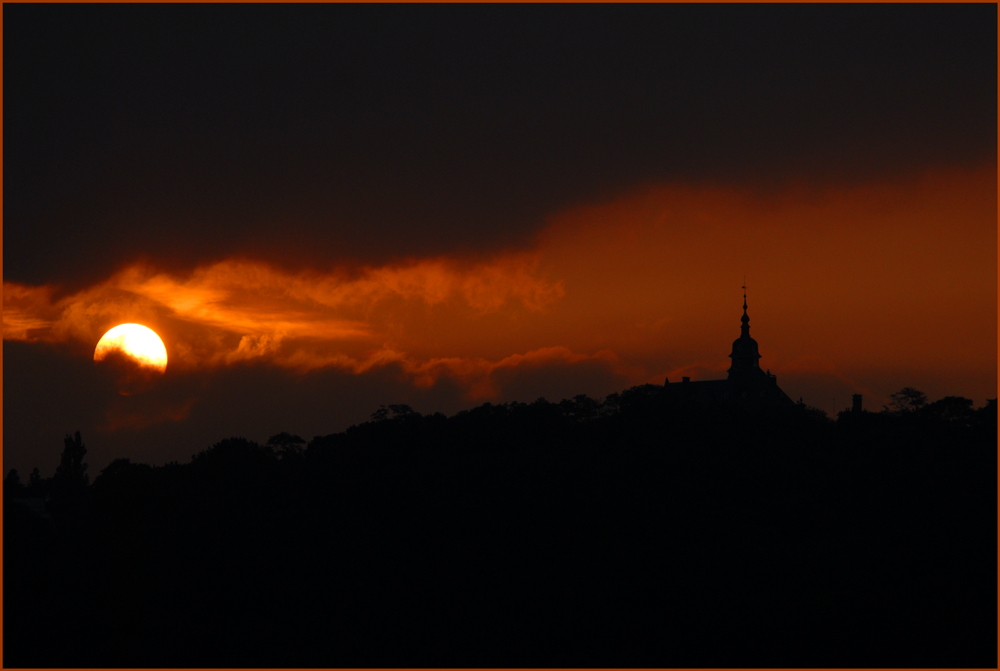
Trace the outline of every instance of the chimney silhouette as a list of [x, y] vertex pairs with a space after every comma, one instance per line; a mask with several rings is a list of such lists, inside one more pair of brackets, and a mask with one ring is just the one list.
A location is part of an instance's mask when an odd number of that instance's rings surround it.
[[852, 397], [853, 404], [852, 408], [852, 412], [859, 415], [862, 411], [862, 394], [853, 394]]

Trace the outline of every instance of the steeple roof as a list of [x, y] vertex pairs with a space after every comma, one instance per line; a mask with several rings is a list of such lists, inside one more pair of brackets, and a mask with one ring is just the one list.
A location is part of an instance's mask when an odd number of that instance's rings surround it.
[[758, 351], [758, 343], [749, 335], [749, 317], [747, 311], [746, 287], [744, 283], [743, 306], [743, 314], [741, 318], [741, 336], [733, 342], [733, 347], [730, 356], [732, 363], [728, 373], [730, 379], [750, 375], [764, 374], [759, 365], [759, 360], [761, 356]]

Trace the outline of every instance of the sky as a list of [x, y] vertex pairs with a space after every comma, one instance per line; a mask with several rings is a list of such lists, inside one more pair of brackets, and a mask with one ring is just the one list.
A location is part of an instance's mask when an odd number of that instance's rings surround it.
[[[980, 405], [997, 395], [997, 5], [161, 5], [9, 5], [4, 5], [3, 337], [4, 467], [53, 473], [66, 433], [82, 431], [93, 477], [115, 457], [153, 464], [180, 461], [231, 435], [262, 441], [284, 430], [311, 439], [366, 420], [381, 404], [404, 403], [423, 413], [451, 413], [483, 403], [605, 395], [638, 384], [725, 377], [747, 286], [750, 326], [768, 368], [788, 395], [833, 414], [862, 392], [867, 409], [879, 410], [892, 392], [913, 385], [933, 399], [960, 394]], [[128, 321], [157, 331], [167, 349], [168, 368], [147, 390], [126, 397], [92, 355], [103, 332]]]

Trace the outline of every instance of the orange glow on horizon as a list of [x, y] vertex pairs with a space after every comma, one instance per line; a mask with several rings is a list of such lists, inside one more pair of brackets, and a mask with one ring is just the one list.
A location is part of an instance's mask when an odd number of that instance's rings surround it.
[[[470, 398], [497, 398], [505, 371], [550, 366], [602, 366], [626, 383], [661, 382], [665, 376], [724, 377], [731, 341], [738, 335], [743, 275], [747, 276], [751, 333], [760, 343], [763, 366], [778, 374], [780, 384], [819, 384], [816, 389], [852, 389], [883, 397], [897, 381], [982, 398], [996, 396], [996, 168], [991, 165], [978, 170], [928, 174], [895, 183], [814, 190], [790, 188], [766, 196], [723, 187], [663, 185], [633, 192], [607, 203], [577, 207], [554, 215], [529, 249], [476, 261], [458, 257], [423, 259], [348, 272], [338, 269], [289, 271], [252, 259], [230, 259], [203, 266], [185, 275], [141, 265], [128, 266], [105, 281], [56, 300], [53, 287], [4, 283], [4, 340], [86, 343], [108, 326], [126, 319], [145, 321], [164, 334], [179, 371], [261, 362], [304, 372], [330, 366], [357, 374], [394, 365], [417, 386], [430, 386], [444, 376], [463, 387]], [[829, 399], [806, 400], [830, 408]]]

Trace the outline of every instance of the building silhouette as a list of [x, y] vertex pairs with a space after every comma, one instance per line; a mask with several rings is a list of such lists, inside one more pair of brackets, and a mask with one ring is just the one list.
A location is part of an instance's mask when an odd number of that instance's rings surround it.
[[760, 368], [758, 343], [750, 336], [746, 297], [744, 286], [743, 312], [740, 337], [733, 342], [727, 379], [717, 380], [691, 381], [689, 377], [683, 377], [681, 382], [671, 383], [667, 378], [664, 388], [668, 395], [681, 399], [688, 399], [707, 404], [751, 409], [792, 405], [793, 401], [778, 387], [775, 375]]

